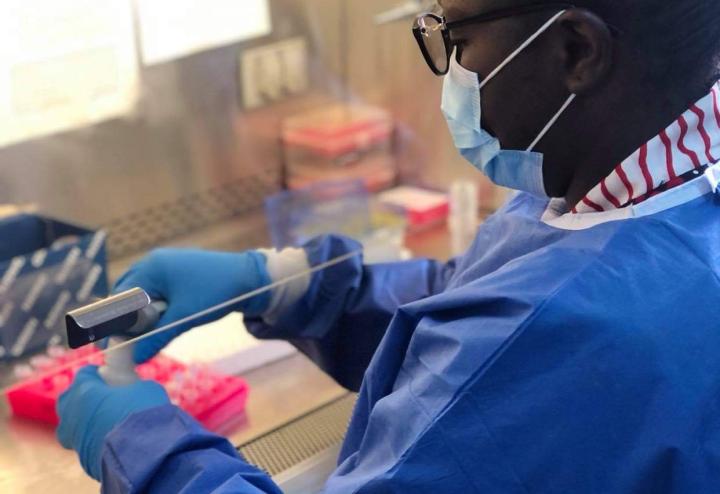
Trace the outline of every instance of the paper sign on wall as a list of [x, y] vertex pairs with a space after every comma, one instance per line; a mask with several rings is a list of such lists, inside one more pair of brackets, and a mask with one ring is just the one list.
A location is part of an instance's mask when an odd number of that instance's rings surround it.
[[142, 52], [144, 63], [150, 65], [161, 63], [209, 49], [269, 34], [272, 30], [268, 0], [135, 0], [137, 8]]
[[124, 114], [132, 110], [138, 96], [138, 67], [134, 39], [132, 8], [130, 0], [4, 0], [0, 24], [0, 146], [83, 126]]

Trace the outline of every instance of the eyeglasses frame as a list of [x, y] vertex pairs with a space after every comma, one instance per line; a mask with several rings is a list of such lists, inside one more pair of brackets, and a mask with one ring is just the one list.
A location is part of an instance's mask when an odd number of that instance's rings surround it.
[[[454, 46], [450, 37], [451, 31], [468, 25], [492, 21], [518, 15], [522, 15], [545, 10], [566, 10], [576, 8], [574, 4], [559, 2], [551, 2], [543, 4], [532, 4], [501, 9], [475, 15], [452, 22], [447, 22], [445, 17], [431, 12], [422, 13], [416, 17], [412, 31], [426, 62], [434, 74], [438, 76], [444, 76], [449, 72], [450, 60]], [[426, 47], [424, 39], [427, 35], [428, 26], [424, 23], [426, 18], [432, 18], [439, 24], [433, 31], [441, 30], [447, 59], [446, 64], [447, 68], [443, 71], [439, 70]]]

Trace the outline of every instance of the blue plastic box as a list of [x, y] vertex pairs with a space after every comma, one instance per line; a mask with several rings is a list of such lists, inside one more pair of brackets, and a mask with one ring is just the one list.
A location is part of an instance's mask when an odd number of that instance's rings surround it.
[[105, 297], [108, 292], [106, 242], [107, 234], [103, 231], [95, 231], [46, 217], [30, 214], [21, 214], [0, 220], [0, 359], [13, 359], [33, 353], [52, 344], [62, 344], [65, 340], [64, 315], [68, 311], [91, 302], [94, 297]]

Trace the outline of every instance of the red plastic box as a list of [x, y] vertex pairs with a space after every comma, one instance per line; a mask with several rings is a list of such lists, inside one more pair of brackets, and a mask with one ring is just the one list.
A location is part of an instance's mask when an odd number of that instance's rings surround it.
[[283, 123], [282, 138], [284, 146], [287, 184], [289, 189], [296, 190], [327, 181], [362, 180], [368, 190], [377, 192], [394, 184], [397, 172], [392, 146], [394, 124], [390, 113], [380, 108], [358, 104], [342, 104], [338, 103], [285, 119]]

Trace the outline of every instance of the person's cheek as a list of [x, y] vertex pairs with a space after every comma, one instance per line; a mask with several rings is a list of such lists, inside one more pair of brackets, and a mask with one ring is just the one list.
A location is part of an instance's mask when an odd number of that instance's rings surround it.
[[512, 88], [511, 81], [506, 81], [498, 75], [498, 79], [493, 81], [482, 90], [481, 99], [483, 110], [481, 123], [484, 129], [497, 138], [505, 149], [516, 149], [519, 142], [518, 131], [523, 126], [523, 119], [527, 116], [518, 110], [517, 91]]
[[[523, 134], [522, 130], [527, 121], [528, 113], [522, 109], [527, 109], [528, 101], [524, 100], [527, 82], [521, 80], [516, 66], [517, 58], [491, 79], [481, 90], [482, 127], [491, 134], [499, 139], [501, 144], [508, 149], [517, 149], [522, 142]], [[477, 42], [463, 52], [463, 66], [478, 74], [480, 82], [484, 81], [505, 59], [498, 56], [511, 50], [509, 49], [500, 49], [489, 42]]]
[[562, 87], [557, 84], [556, 76], [548, 75], [547, 67], [542, 66], [543, 54], [540, 45], [529, 48], [514, 60], [482, 90], [483, 122], [488, 130], [492, 129], [493, 133], [505, 149], [526, 150], [560, 107], [567, 96], [562, 93]]

